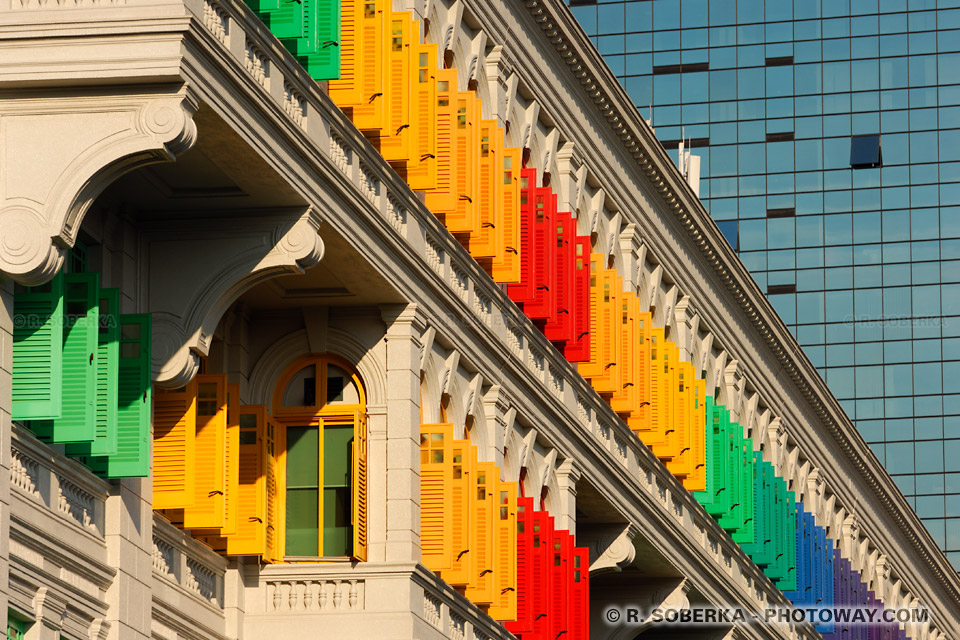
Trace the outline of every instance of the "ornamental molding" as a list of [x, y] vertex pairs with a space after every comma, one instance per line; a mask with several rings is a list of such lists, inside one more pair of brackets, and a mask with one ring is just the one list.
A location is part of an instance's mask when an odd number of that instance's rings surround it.
[[61, 268], [67, 250], [74, 245], [83, 219], [96, 197], [121, 175], [148, 164], [173, 160], [192, 146], [196, 139], [196, 127], [192, 119], [198, 103], [184, 84], [150, 92], [87, 93], [78, 95], [76, 91], [51, 94], [25, 93], [25, 97], [0, 100], [0, 167], [0, 271], [24, 285], [39, 285], [51, 279]]
[[301, 273], [321, 260], [324, 253], [324, 244], [318, 233], [320, 221], [315, 209], [308, 207], [262, 212], [271, 216], [258, 217], [166, 220], [146, 227], [141, 236], [143, 305], [153, 314], [153, 378], [160, 386], [174, 388], [186, 384], [199, 371], [200, 357], [208, 354], [216, 327], [230, 306], [244, 293], [256, 285], [282, 274]]

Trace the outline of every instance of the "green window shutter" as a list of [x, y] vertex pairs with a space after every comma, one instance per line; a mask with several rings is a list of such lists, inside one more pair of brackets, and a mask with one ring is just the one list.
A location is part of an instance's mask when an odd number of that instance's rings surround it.
[[99, 275], [95, 273], [68, 273], [63, 278], [64, 322], [62, 336], [63, 351], [61, 385], [62, 401], [60, 417], [52, 420], [31, 421], [30, 427], [41, 440], [54, 443], [79, 442], [90, 442], [94, 440], [96, 415], [95, 408], [96, 395], [97, 345], [99, 321]]
[[151, 355], [152, 331], [150, 314], [121, 314], [119, 318], [119, 353], [117, 395], [118, 402], [116, 435], [117, 441], [117, 453], [113, 455], [89, 458], [88, 463], [96, 474], [109, 478], [144, 477], [149, 476], [150, 456], [152, 392], [151, 383]]
[[119, 367], [119, 289], [101, 289], [99, 293], [98, 338], [96, 364], [96, 412], [95, 437], [92, 442], [68, 444], [65, 452], [71, 456], [93, 456], [114, 455], [117, 451], [117, 423]]
[[745, 452], [741, 474], [744, 489], [742, 497], [742, 521], [739, 528], [732, 535], [734, 541], [741, 545], [754, 543], [756, 522], [755, 517], [756, 488], [755, 481], [755, 455], [751, 439], [744, 438]]
[[18, 618], [13, 617], [12, 611], [8, 610], [8, 616], [6, 636], [7, 640], [24, 640], [26, 629], [26, 624]]
[[294, 53], [312, 78], [316, 80], [334, 80], [340, 78], [340, 20], [341, 0], [301, 0], [305, 3], [311, 3], [313, 11], [316, 15], [315, 40], [311, 42], [305, 42], [303, 38], [297, 40], [297, 49]]
[[63, 339], [63, 276], [62, 272], [44, 285], [29, 288], [16, 285], [14, 303], [12, 401], [12, 419], [19, 420], [52, 419], [61, 416], [61, 379]]

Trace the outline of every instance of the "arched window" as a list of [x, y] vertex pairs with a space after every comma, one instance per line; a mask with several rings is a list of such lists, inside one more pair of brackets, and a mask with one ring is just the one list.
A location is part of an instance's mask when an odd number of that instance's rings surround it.
[[280, 456], [278, 491], [283, 511], [280, 519], [283, 529], [280, 539], [282, 557], [289, 561], [316, 560], [320, 558], [347, 558], [366, 559], [366, 478], [367, 474], [365, 400], [362, 383], [349, 364], [335, 357], [322, 355], [309, 355], [298, 359], [290, 365], [278, 381], [272, 400], [273, 413], [280, 426], [278, 446]]

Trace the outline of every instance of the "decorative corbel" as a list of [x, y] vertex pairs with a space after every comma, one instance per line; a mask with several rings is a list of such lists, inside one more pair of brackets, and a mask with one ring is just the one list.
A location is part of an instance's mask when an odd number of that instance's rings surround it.
[[[42, 97], [10, 97], [0, 102], [0, 164], [4, 170], [4, 187], [0, 193], [0, 271], [23, 285], [39, 285], [49, 280], [60, 270], [68, 249], [73, 246], [86, 213], [99, 194], [123, 174], [149, 164], [173, 160], [194, 145], [197, 133], [192, 117], [198, 104], [185, 85], [179, 85], [162, 92], [99, 95], [74, 91]], [[29, 149], [29, 158], [21, 157], [24, 149]]]
[[631, 565], [636, 558], [636, 549], [633, 542], [639, 532], [639, 528], [631, 523], [615, 525], [598, 525], [587, 527], [582, 527], [578, 534], [578, 544], [586, 545], [589, 550], [590, 571], [591, 575], [610, 572], [618, 572]]
[[321, 260], [324, 252], [323, 242], [318, 233], [320, 220], [315, 210], [308, 207], [285, 210], [274, 210], [270, 216], [237, 218], [225, 227], [220, 219], [179, 219], [175, 221], [157, 220], [144, 225], [142, 235], [143, 256], [141, 260], [145, 284], [143, 289], [147, 310], [153, 314], [153, 378], [160, 386], [175, 388], [185, 384], [199, 371], [199, 357], [208, 354], [214, 333], [224, 313], [242, 294], [258, 284], [283, 274], [301, 273]]
[[436, 335], [436, 329], [432, 326], [428, 326], [421, 338], [420, 357], [420, 372], [421, 376], [425, 375], [431, 353]]

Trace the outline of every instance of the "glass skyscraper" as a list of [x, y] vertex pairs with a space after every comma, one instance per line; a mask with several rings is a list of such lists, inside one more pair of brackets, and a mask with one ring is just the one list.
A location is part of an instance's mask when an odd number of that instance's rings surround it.
[[703, 202], [856, 424], [955, 566], [960, 570], [960, 0], [571, 0], [572, 10], [675, 160], [679, 139], [687, 139], [702, 158], [700, 194]]

